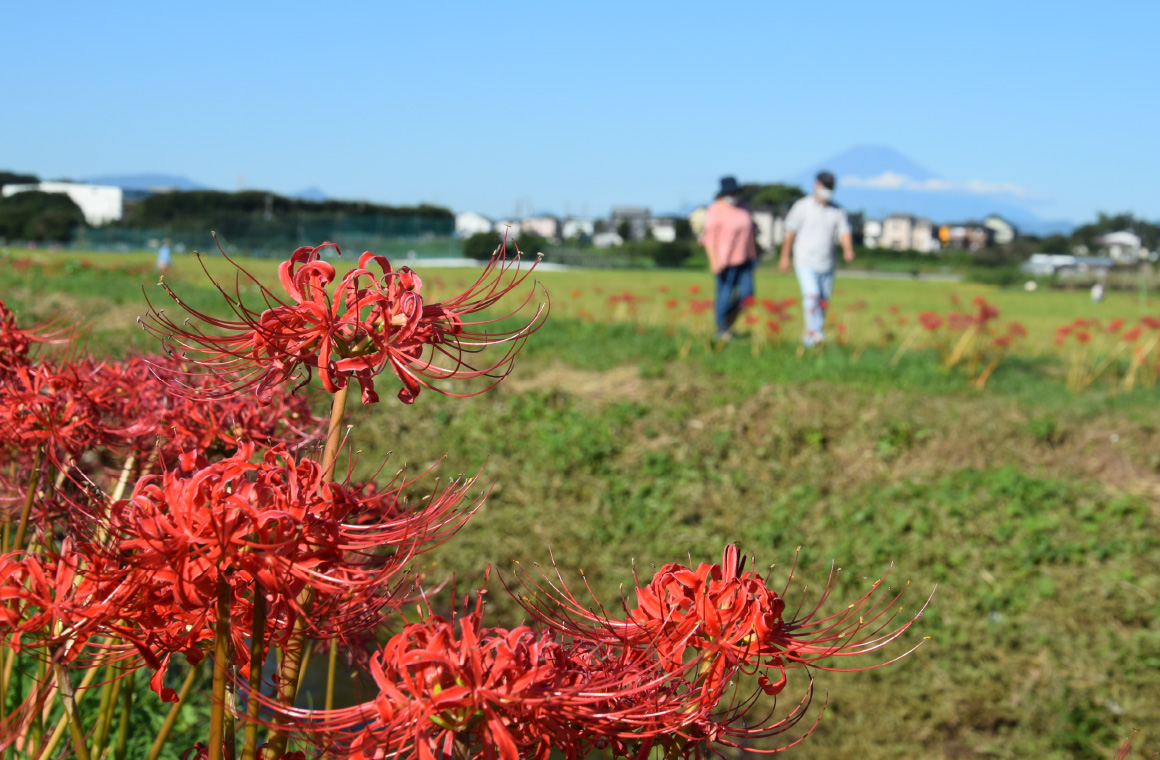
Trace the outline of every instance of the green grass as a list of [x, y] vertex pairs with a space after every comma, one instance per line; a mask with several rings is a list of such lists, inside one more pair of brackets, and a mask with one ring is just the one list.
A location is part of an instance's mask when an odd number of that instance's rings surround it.
[[[1156, 389], [1111, 396], [1101, 387], [1076, 395], [1065, 390], [1050, 352], [1033, 352], [1005, 361], [983, 393], [969, 387], [960, 373], [941, 368], [932, 354], [913, 351], [892, 367], [893, 347], [868, 349], [856, 360], [836, 347], [798, 357], [793, 347], [769, 347], [755, 359], [744, 339], [715, 350], [660, 323], [610, 324], [572, 319], [571, 289], [594, 308], [627, 286], [641, 293], [711, 286], [705, 274], [677, 272], [569, 272], [542, 276], [561, 308], [529, 342], [513, 374], [492, 393], [462, 401], [425, 392], [413, 407], [394, 403], [392, 378], [381, 378], [383, 403], [370, 409], [352, 403], [348, 418], [360, 456], [357, 474], [371, 474], [392, 452], [387, 469], [435, 467], [440, 476], [483, 470], [480, 486], [492, 489], [486, 505], [456, 538], [420, 561], [433, 578], [455, 574], [461, 587], [478, 585], [489, 562], [510, 580], [512, 563], [556, 562], [570, 583], [581, 585], [580, 572], [610, 606], [637, 570], [672, 561], [714, 561], [728, 542], [740, 541], [780, 582], [801, 546], [795, 593], [813, 598], [834, 562], [842, 569], [834, 604], [857, 596], [892, 564], [889, 585], [911, 583], [903, 607], [914, 610], [938, 584], [931, 605], [905, 642], [931, 637], [916, 653], [884, 669], [862, 673], [818, 673], [819, 695], [828, 694], [826, 713], [814, 737], [790, 755], [820, 758], [1105, 758], [1136, 725], [1143, 730], [1135, 746], [1155, 750], [1160, 743], [1160, 425]], [[60, 314], [95, 320], [91, 349], [114, 354], [151, 345], [130, 317], [142, 311], [140, 284], [160, 295], [154, 275], [117, 273], [133, 257], [97, 260], [104, 272], [65, 265], [55, 272], [0, 270], [0, 298], [16, 306], [22, 319]], [[905, 312], [946, 308], [948, 293], [982, 294], [1034, 330], [1097, 312], [1135, 314], [1135, 298], [1115, 295], [1100, 308], [1078, 294], [1007, 292], [964, 284], [845, 281], [839, 299], [865, 298], [875, 310], [897, 302]], [[175, 288], [197, 308], [214, 309], [218, 299], [184, 260], [171, 273]], [[489, 615], [498, 623], [515, 623], [520, 612], [493, 581]], [[473, 273], [432, 269], [424, 280], [446, 294]], [[794, 296], [792, 280], [762, 271], [762, 296]], [[262, 277], [272, 278], [273, 262], [257, 262]], [[789, 689], [805, 688], [804, 672], [797, 671]]]

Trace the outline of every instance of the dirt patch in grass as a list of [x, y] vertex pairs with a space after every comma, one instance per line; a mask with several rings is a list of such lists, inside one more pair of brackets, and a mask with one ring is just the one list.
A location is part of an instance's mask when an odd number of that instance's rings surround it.
[[576, 369], [562, 365], [553, 365], [535, 374], [523, 373], [513, 375], [499, 387], [508, 392], [521, 393], [532, 391], [560, 391], [573, 396], [591, 401], [614, 403], [628, 401], [644, 401], [650, 398], [651, 385], [642, 378], [639, 368], [635, 366], [622, 366], [603, 372]]

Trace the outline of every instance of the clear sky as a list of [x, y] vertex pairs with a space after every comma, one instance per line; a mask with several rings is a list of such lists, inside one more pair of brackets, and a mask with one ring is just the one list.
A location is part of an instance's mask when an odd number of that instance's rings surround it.
[[613, 204], [642, 204], [663, 212], [705, 198], [725, 172], [753, 182], [784, 179], [858, 143], [888, 144], [952, 182], [1012, 183], [1043, 199], [1037, 214], [1081, 221], [1104, 209], [1160, 217], [1160, 42], [1160, 2], [732, 2], [219, 3], [206, 0], [194, 3], [1, 2], [0, 167], [53, 178], [150, 172], [178, 174], [224, 190], [244, 186], [292, 193], [315, 184], [332, 196], [404, 204], [427, 201], [499, 216], [535, 209], [604, 215]]

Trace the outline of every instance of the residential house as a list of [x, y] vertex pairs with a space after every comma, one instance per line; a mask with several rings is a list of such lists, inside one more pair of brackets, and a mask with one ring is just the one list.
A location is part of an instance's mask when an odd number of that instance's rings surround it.
[[648, 230], [653, 239], [662, 242], [672, 242], [676, 240], [676, 232], [675, 219], [668, 217], [650, 218], [648, 221]]
[[39, 182], [41, 183], [4, 185], [1, 192], [3, 197], [8, 197], [24, 191], [38, 191], [48, 193], [64, 193], [81, 209], [87, 224], [96, 226], [121, 219], [123, 214], [123, 192], [121, 187], [67, 182]]
[[1125, 230], [1105, 234], [1096, 238], [1095, 242], [1100, 248], [1104, 252], [1118, 264], [1128, 265], [1137, 263], [1141, 258], [1147, 258], [1148, 252], [1142, 248], [1141, 238], [1134, 233]]
[[882, 229], [879, 244], [881, 248], [896, 250], [908, 250], [913, 243], [914, 217], [906, 214], [892, 214], [882, 221]]
[[595, 233], [595, 225], [593, 221], [585, 219], [569, 218], [564, 221], [562, 226], [561, 237], [566, 240], [586, 237], [591, 238]]
[[775, 253], [784, 241], [785, 237], [785, 220], [784, 215], [778, 214], [774, 210], [766, 208], [758, 208], [751, 212], [755, 228], [756, 243], [760, 249], [768, 253]]
[[862, 244], [867, 248], [874, 249], [879, 247], [883, 232], [883, 222], [876, 219], [864, 219], [862, 226]]
[[508, 239], [518, 239], [521, 229], [521, 223], [518, 221], [500, 220], [495, 223], [494, 230], [502, 236], [506, 235]]
[[994, 231], [984, 225], [974, 222], [959, 223], [942, 225], [938, 231], [938, 237], [944, 247], [953, 248], [975, 252], [987, 247], [994, 242]]
[[644, 207], [614, 207], [611, 214], [611, 230], [619, 232], [623, 224], [627, 223], [630, 237], [634, 240], [641, 240], [645, 238], [650, 216], [649, 208]]
[[465, 239], [475, 234], [492, 232], [495, 228], [494, 222], [490, 219], [480, 214], [473, 212], [462, 212], [455, 215], [455, 232], [457, 237]]
[[934, 227], [929, 219], [921, 218], [915, 218], [912, 225], [910, 249], [924, 253], [936, 252], [941, 247]]
[[992, 231], [993, 242], [997, 245], [1006, 245], [1013, 242], [1016, 238], [1018, 234], [1016, 227], [1008, 221], [997, 215], [992, 215], [987, 217], [983, 221], [983, 225]]
[[542, 214], [537, 216], [526, 218], [521, 221], [521, 231], [533, 233], [548, 240], [558, 240], [560, 233], [560, 222], [556, 217], [546, 214]]
[[616, 232], [612, 231], [606, 231], [594, 235], [592, 241], [594, 246], [598, 248], [608, 248], [622, 245], [624, 242], [623, 238]]

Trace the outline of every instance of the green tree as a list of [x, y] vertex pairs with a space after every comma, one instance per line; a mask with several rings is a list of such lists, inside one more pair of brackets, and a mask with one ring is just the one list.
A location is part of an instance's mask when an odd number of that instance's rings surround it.
[[478, 232], [465, 239], [463, 244], [464, 256], [471, 259], [484, 260], [490, 259], [502, 242], [501, 236], [495, 232]]
[[785, 211], [797, 201], [804, 196], [804, 192], [798, 186], [778, 183], [770, 184], [747, 184], [743, 186], [741, 196], [742, 200], [752, 207], [768, 208], [778, 211]]
[[13, 184], [31, 184], [39, 182], [38, 176], [28, 174], [21, 174], [8, 171], [0, 171], [0, 188], [6, 185]]
[[630, 223], [627, 219], [623, 219], [618, 225], [616, 229], [617, 234], [626, 242], [633, 239], [632, 232], [632, 228]]
[[84, 224], [83, 211], [64, 193], [47, 193], [39, 191], [25, 191], [0, 199], [0, 238], [61, 242], [70, 240], [74, 229]]

